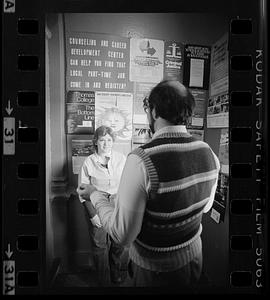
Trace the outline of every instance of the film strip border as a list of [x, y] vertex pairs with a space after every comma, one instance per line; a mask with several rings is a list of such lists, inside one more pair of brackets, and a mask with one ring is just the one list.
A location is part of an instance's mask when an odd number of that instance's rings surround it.
[[26, 10], [24, 1], [3, 1], [3, 51], [2, 67], [3, 71], [2, 111], [3, 119], [3, 152], [2, 167], [3, 189], [2, 194], [3, 202], [2, 206], [3, 216], [2, 258], [3, 268], [3, 295], [26, 294], [40, 294], [46, 284], [46, 268], [45, 213], [46, 209], [45, 204], [45, 172], [46, 168], [45, 163], [45, 83], [45, 31], [44, 22], [40, 22], [43, 12], [39, 1], [29, 3]]
[[[46, 245], [44, 230], [45, 222], [45, 184], [46, 156], [44, 144], [45, 138], [45, 53], [44, 22], [39, 22], [43, 13], [38, 1], [31, 3], [26, 12], [21, 6], [24, 2], [18, 2], [15, 11], [15, 1], [4, 1], [4, 13], [10, 14], [8, 20], [4, 19], [3, 41], [5, 45], [3, 67], [4, 76], [3, 85], [3, 162], [2, 176], [3, 180], [3, 223], [4, 227], [3, 238], [3, 294], [41, 294], [46, 288]], [[229, 189], [230, 213], [230, 257], [228, 293], [258, 293], [265, 288], [265, 271], [266, 257], [265, 228], [266, 224], [265, 213], [266, 208], [264, 179], [266, 175], [263, 166], [266, 161], [264, 156], [267, 151], [263, 142], [265, 134], [264, 113], [265, 109], [264, 92], [264, 60], [262, 28], [259, 22], [261, 16], [255, 15], [250, 19], [250, 15], [242, 18], [237, 17], [230, 22], [230, 77], [229, 81], [230, 97], [230, 151], [230, 185]], [[24, 11], [23, 16], [16, 12]]]
[[230, 99], [229, 122], [230, 131], [229, 136], [229, 148], [230, 182], [229, 186], [230, 216], [229, 228], [230, 240], [230, 264], [229, 271], [231, 292], [238, 293], [264, 293], [266, 289], [266, 264], [267, 260], [266, 255], [267, 251], [266, 238], [266, 217], [265, 188], [266, 168], [265, 121], [266, 116], [264, 112], [266, 107], [265, 88], [265, 73], [264, 35], [262, 23], [263, 16], [254, 14], [252, 18], [240, 18], [239, 16], [231, 21], [230, 28], [229, 56], [230, 62], [229, 81]]

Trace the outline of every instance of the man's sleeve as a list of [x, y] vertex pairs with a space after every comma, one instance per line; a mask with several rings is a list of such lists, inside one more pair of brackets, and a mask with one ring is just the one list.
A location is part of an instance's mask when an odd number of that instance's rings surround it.
[[85, 208], [88, 215], [90, 219], [94, 217], [97, 213], [96, 210], [91, 202], [92, 201], [83, 201], [82, 203], [84, 207]]
[[212, 187], [209, 201], [208, 202], [204, 208], [204, 213], [207, 213], [211, 208], [213, 204], [217, 187], [218, 180], [218, 176], [220, 169], [220, 164], [218, 159], [214, 152], [211, 150], [214, 157], [215, 162], [216, 166], [216, 179], [214, 185]]
[[[87, 167], [85, 163], [85, 160], [81, 167], [78, 175], [78, 187], [81, 183], [90, 184], [89, 175]], [[79, 197], [79, 199], [81, 203], [85, 202], [85, 200], [83, 198]]]
[[[87, 167], [84, 162], [83, 164], [78, 175], [78, 187], [81, 183], [90, 184], [89, 176], [87, 168]], [[91, 201], [86, 201], [82, 198], [79, 195], [79, 199], [80, 201], [83, 205], [86, 210], [89, 217], [89, 218], [93, 218], [96, 214], [96, 210], [92, 204]]]
[[91, 200], [95, 207], [100, 218], [103, 227], [118, 244], [127, 245], [135, 240], [140, 231], [145, 210], [146, 202], [148, 198], [147, 187], [147, 183], [148, 179], [144, 165], [141, 159], [136, 155], [130, 154], [127, 159], [122, 175], [118, 191], [115, 200], [115, 207], [104, 198], [100, 192], [96, 191], [91, 194]]

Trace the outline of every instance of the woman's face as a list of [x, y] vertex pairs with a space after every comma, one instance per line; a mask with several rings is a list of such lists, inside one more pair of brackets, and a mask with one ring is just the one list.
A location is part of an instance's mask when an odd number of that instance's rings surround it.
[[112, 137], [108, 134], [99, 137], [97, 141], [97, 150], [98, 154], [109, 154], [111, 151], [113, 145], [113, 141]]

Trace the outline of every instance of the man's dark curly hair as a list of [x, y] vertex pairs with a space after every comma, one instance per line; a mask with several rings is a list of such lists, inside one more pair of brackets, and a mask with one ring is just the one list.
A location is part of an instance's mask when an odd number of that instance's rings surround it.
[[156, 112], [156, 117], [160, 117], [168, 121], [174, 125], [187, 125], [195, 107], [195, 101], [193, 96], [189, 90], [184, 85], [177, 81], [167, 80], [162, 81], [153, 88], [150, 94], [148, 99], [149, 105], [151, 112], [154, 107]]

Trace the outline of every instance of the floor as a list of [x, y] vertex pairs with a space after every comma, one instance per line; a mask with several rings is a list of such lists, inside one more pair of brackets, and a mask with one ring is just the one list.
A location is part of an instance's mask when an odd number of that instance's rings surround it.
[[[99, 286], [96, 278], [96, 274], [94, 270], [88, 269], [86, 270], [79, 270], [78, 272], [74, 273], [62, 273], [57, 276], [54, 283], [54, 287], [60, 288], [63, 287], [97, 287]], [[111, 284], [111, 287], [127, 287], [131, 286], [131, 282], [129, 276], [124, 283], [120, 284]]]
[[[96, 274], [94, 270], [88, 269], [80, 270], [75, 273], [64, 273], [58, 274], [54, 283], [54, 288], [58, 289], [59, 290], [65, 290], [65, 288], [76, 288], [74, 289], [81, 288], [99, 288], [99, 286], [96, 278]], [[131, 279], [128, 277], [124, 283], [120, 284], [112, 284], [107, 288], [123, 288], [119, 290], [122, 290], [126, 287], [127, 288], [131, 287]], [[200, 282], [201, 286], [211, 288], [212, 285], [206, 275], [203, 272]]]

